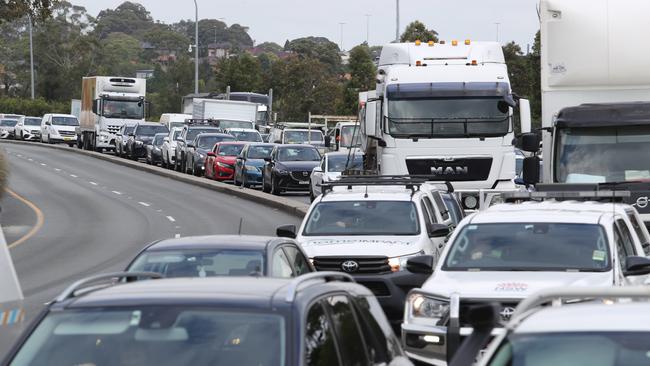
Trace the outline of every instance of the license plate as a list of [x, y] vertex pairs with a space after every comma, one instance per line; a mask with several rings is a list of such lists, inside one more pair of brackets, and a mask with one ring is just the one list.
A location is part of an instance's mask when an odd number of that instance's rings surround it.
[[299, 181], [298, 183], [301, 185], [306, 185], [310, 183], [307, 181]]
[[64, 137], [64, 139], [63, 137], [64, 141], [68, 141], [72, 139], [71, 137]]

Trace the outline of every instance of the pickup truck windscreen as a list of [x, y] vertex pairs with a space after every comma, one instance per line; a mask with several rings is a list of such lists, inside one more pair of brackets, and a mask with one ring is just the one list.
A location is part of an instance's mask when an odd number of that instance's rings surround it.
[[301, 144], [318, 143], [322, 143], [324, 140], [324, 134], [320, 131], [315, 131], [303, 130], [295, 130], [291, 131], [284, 131], [284, 144]]
[[610, 269], [611, 258], [606, 234], [599, 224], [531, 223], [514, 223], [472, 224], [464, 226], [454, 242], [447, 244], [451, 246], [442, 269], [446, 271], [569, 271], [604, 272]]
[[53, 125], [64, 126], [79, 126], [79, 122], [77, 118], [75, 117], [67, 117], [53, 116], [51, 120]]
[[626, 126], [621, 128], [611, 127], [575, 128], [557, 129], [554, 180], [561, 183], [599, 183], [644, 180], [650, 179], [650, 165], [643, 157], [650, 155], [650, 126]]

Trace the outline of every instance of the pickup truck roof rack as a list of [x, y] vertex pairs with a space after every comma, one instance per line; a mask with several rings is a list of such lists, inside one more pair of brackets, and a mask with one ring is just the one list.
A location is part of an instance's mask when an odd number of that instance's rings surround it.
[[558, 201], [570, 200], [585, 201], [619, 202], [623, 202], [623, 198], [629, 198], [631, 194], [627, 191], [601, 190], [603, 191], [564, 191], [526, 192], [505, 192], [501, 194], [505, 202], [514, 203], [526, 201], [542, 201], [552, 199]]
[[[111, 286], [115, 284], [115, 280], [124, 279], [135, 279], [142, 277], [152, 279], [158, 279], [163, 278], [163, 274], [152, 272], [116, 272], [114, 273], [109, 273], [92, 276], [76, 281], [64, 290], [55, 300], [55, 302], [62, 302], [70, 298], [75, 297], [75, 293], [80, 290], [85, 289], [90, 291]], [[91, 284], [96, 284], [93, 286], [87, 286]]]
[[184, 124], [190, 126], [209, 126], [220, 127], [220, 122], [219, 120], [209, 119], [185, 119]]
[[450, 182], [437, 182], [429, 180], [430, 176], [418, 175], [343, 175], [339, 180], [321, 184], [323, 196], [332, 191], [334, 187], [341, 186], [345, 186], [349, 188], [361, 186], [404, 186], [412, 191], [412, 195], [419, 190], [420, 186], [427, 183], [436, 184], [445, 184], [447, 191], [451, 193], [454, 189]]
[[318, 272], [314, 272], [299, 276], [292, 280], [289, 286], [288, 291], [284, 300], [289, 303], [293, 302], [296, 296], [300, 286], [309, 281], [318, 280], [322, 280], [326, 282], [336, 281], [347, 282], [355, 282], [354, 278], [350, 275], [346, 273], [341, 272], [327, 271], [322, 271]]

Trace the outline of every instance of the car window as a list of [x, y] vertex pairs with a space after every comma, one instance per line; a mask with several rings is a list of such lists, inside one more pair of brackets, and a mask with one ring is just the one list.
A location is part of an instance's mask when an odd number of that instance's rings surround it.
[[646, 256], [650, 255], [650, 243], [647, 242], [648, 238], [646, 236], [644, 231], [642, 227], [643, 223], [641, 223], [637, 220], [637, 216], [632, 212], [627, 212], [628, 217], [632, 225], [634, 230], [638, 237], [643, 247], [644, 253]]
[[447, 193], [442, 195], [447, 208], [451, 215], [452, 220], [456, 226], [463, 218], [463, 213], [455, 198], [451, 194]]
[[310, 272], [310, 268], [305, 257], [296, 246], [292, 245], [287, 245], [283, 247], [285, 252], [290, 263], [292, 264], [295, 271], [295, 275], [298, 276]]
[[450, 216], [450, 215], [448, 210], [438, 192], [433, 192], [432, 196], [436, 205], [440, 211], [443, 221], [449, 220]]
[[321, 164], [320, 168], [322, 172], [326, 172], [326, 159], [328, 159], [327, 157], [323, 157], [322, 161], [321, 159]]
[[429, 213], [431, 220], [432, 223], [437, 223], [436, 211], [435, 210], [432, 203], [429, 198], [430, 197], [425, 196], [422, 201], [423, 204], [426, 209]]
[[367, 357], [365, 343], [358, 328], [358, 324], [349, 300], [347, 296], [341, 295], [328, 297], [325, 303], [331, 315], [339, 347], [339, 351], [343, 360], [345, 360], [346, 364], [352, 366], [358, 366], [369, 364]]
[[637, 255], [632, 237], [631, 233], [627, 225], [622, 219], [617, 219], [617, 225], [620, 229], [622, 236], [622, 242], [624, 246], [625, 252], [627, 256], [633, 256]]
[[617, 255], [619, 261], [620, 267], [623, 271], [626, 267], [626, 258], [627, 256], [625, 252], [625, 247], [623, 243], [622, 235], [619, 228], [616, 226], [614, 226], [614, 240], [616, 245], [616, 249]]
[[428, 211], [425, 207], [424, 200], [421, 202], [423, 217], [424, 215], [425, 223], [427, 224], [431, 223], [435, 223], [435, 220], [432, 220], [431, 216]]
[[277, 277], [286, 278], [293, 277], [293, 271], [289, 263], [287, 256], [281, 248], [277, 248], [273, 254], [272, 261], [272, 270], [271, 277]]
[[312, 366], [341, 365], [341, 363], [337, 354], [336, 347], [331, 325], [323, 307], [320, 302], [313, 304], [307, 313], [305, 331], [305, 337], [304, 341], [305, 349], [305, 365]]
[[393, 349], [399, 349], [395, 340], [391, 343], [385, 335], [384, 331], [371, 311], [371, 307], [368, 301], [365, 297], [359, 296], [355, 298], [356, 305], [354, 308], [357, 313], [361, 329], [363, 334], [370, 359], [376, 364], [385, 363], [389, 363], [392, 358], [399, 354], [393, 354]]

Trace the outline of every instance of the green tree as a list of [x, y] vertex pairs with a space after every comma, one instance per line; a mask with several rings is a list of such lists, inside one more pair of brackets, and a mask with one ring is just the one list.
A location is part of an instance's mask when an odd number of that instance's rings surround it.
[[351, 74], [351, 78], [350, 82], [352, 86], [364, 90], [375, 89], [376, 71], [372, 58], [370, 48], [365, 43], [355, 47], [350, 51], [349, 68]]
[[107, 9], [100, 12], [97, 17], [97, 22], [95, 32], [98, 38], [102, 39], [107, 37], [110, 33], [121, 32], [140, 39], [144, 33], [150, 29], [154, 24], [151, 16], [148, 10], [140, 4], [128, 1], [120, 5], [115, 9]]
[[261, 64], [258, 59], [247, 53], [243, 53], [237, 57], [226, 59], [218, 64], [216, 74], [216, 79], [218, 83], [219, 90], [224, 91], [228, 85], [233, 91], [259, 92], [262, 88], [263, 80]]
[[342, 69], [341, 63], [340, 50], [337, 44], [323, 37], [305, 37], [290, 41], [285, 47], [285, 51], [291, 51], [303, 57], [314, 58], [328, 66], [329, 71], [332, 73], [339, 73]]
[[508, 74], [513, 92], [518, 94], [523, 97], [528, 97], [530, 90], [530, 74], [529, 65], [522, 51], [520, 46], [513, 41], [503, 46], [504, 57], [508, 68]]
[[400, 42], [414, 42], [417, 40], [424, 42], [432, 41], [437, 42], [438, 40], [438, 33], [434, 30], [428, 30], [425, 25], [425, 24], [417, 20], [409, 24], [400, 38]]
[[265, 51], [266, 52], [273, 53], [277, 53], [283, 51], [283, 47], [276, 43], [272, 42], [264, 42], [256, 46], [257, 48]]
[[531, 112], [534, 127], [541, 127], [541, 111], [542, 107], [541, 98], [541, 67], [540, 54], [541, 50], [540, 35], [540, 31], [538, 31], [535, 36], [534, 43], [531, 52], [528, 56], [529, 82], [529, 95], [531, 102]]
[[100, 41], [101, 49], [100, 62], [97, 70], [98, 74], [105, 75], [124, 75], [129, 76], [134, 75], [137, 68], [140, 50], [140, 41], [130, 35], [115, 32], [117, 33], [111, 33], [104, 39]]
[[0, 2], [0, 23], [13, 21], [29, 15], [36, 21], [43, 20], [51, 16], [52, 8], [59, 4], [61, 0], [4, 0]]

